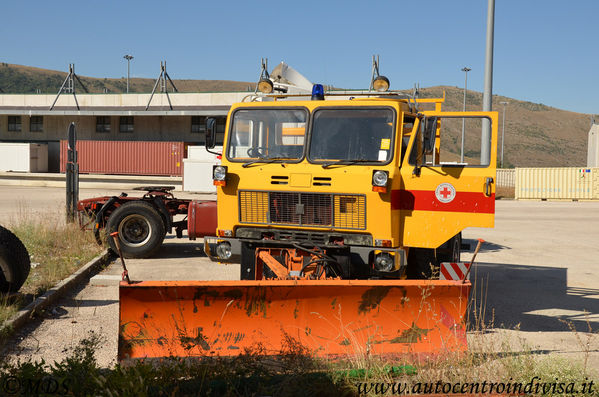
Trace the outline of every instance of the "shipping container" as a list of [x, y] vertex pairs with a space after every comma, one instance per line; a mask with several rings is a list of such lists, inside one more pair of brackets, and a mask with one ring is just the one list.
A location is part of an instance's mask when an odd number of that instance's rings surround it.
[[[184, 142], [132, 141], [103, 141], [79, 140], [76, 147], [78, 154], [79, 172], [84, 173], [111, 174], [140, 175], [182, 176], [183, 160], [185, 156], [185, 146]], [[60, 144], [60, 170], [64, 173], [66, 169], [67, 153], [67, 141], [62, 140]]]
[[516, 180], [515, 199], [569, 199], [584, 200], [599, 199], [599, 168], [591, 168], [562, 167], [558, 168], [516, 168]]
[[48, 172], [48, 144], [20, 143], [0, 143], [0, 171], [26, 172], [37, 173], [41, 173]]

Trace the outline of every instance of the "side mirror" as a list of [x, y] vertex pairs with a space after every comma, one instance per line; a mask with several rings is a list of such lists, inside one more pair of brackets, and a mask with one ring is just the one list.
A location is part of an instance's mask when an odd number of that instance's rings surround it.
[[206, 120], [205, 141], [205, 145], [206, 149], [211, 149], [215, 147], [216, 145], [216, 119], [214, 118], [207, 118]]
[[423, 150], [424, 154], [428, 155], [433, 153], [435, 149], [435, 142], [437, 129], [438, 125], [438, 120], [436, 116], [431, 118], [425, 118], [423, 124], [422, 138], [423, 140]]

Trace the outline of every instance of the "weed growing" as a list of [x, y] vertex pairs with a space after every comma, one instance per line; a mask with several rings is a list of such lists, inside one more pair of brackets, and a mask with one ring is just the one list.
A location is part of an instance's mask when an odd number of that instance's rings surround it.
[[59, 214], [35, 214], [29, 211], [21, 209], [8, 227], [23, 243], [29, 252], [32, 267], [28, 278], [18, 294], [12, 297], [0, 296], [0, 323], [10, 317], [19, 309], [52, 287], [59, 281], [65, 278], [101, 252], [102, 248], [96, 243], [92, 233], [88, 231], [82, 231], [77, 224], [67, 224]]

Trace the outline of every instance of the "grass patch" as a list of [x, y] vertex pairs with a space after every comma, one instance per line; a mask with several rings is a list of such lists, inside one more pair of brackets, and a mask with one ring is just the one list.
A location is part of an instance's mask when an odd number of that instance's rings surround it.
[[[450, 354], [431, 359], [405, 358], [413, 365], [400, 365], [402, 360], [396, 360], [392, 366], [386, 361], [371, 357], [360, 361], [364, 368], [356, 368], [356, 362], [334, 362], [312, 358], [292, 344], [275, 359], [256, 356], [249, 352], [234, 358], [214, 358], [199, 360], [178, 359], [174, 358], [150, 362], [137, 361], [131, 365], [102, 368], [98, 366], [94, 354], [104, 341], [92, 331], [62, 361], [52, 363], [27, 361], [0, 364], [0, 384], [6, 385], [8, 380], [18, 381], [20, 395], [44, 393], [50, 388], [69, 395], [148, 396], [320, 396], [392, 395], [424, 393], [430, 394], [448, 385], [478, 384], [482, 390], [482, 382], [509, 383], [518, 386], [529, 395], [574, 395], [597, 396], [597, 375], [587, 371], [581, 364], [551, 357], [540, 358], [528, 352], [470, 353]], [[595, 386], [590, 392], [588, 386], [594, 379]], [[530, 382], [530, 393], [525, 389]], [[587, 388], [585, 393], [581, 392], [583, 387]]]
[[88, 231], [81, 231], [77, 224], [66, 224], [63, 218], [57, 214], [51, 215], [34, 214], [26, 211], [20, 211], [16, 219], [7, 227], [23, 242], [29, 253], [32, 267], [29, 276], [17, 295], [10, 297], [0, 297], [0, 323], [9, 318], [18, 310], [52, 287], [59, 281], [65, 278], [100, 253], [102, 249], [95, 241], [92, 233]]

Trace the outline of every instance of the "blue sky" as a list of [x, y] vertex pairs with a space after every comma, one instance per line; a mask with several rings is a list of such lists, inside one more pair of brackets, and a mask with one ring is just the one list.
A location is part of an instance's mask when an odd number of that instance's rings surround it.
[[[158, 77], [160, 61], [167, 60], [169, 75], [175, 79], [211, 79], [257, 81], [260, 57], [268, 57], [270, 69], [283, 60], [313, 81], [345, 88], [366, 88], [369, 83], [372, 54], [380, 54], [381, 73], [389, 77], [392, 89], [407, 89], [418, 83], [423, 87], [439, 85], [464, 86], [464, 73], [459, 70], [466, 65], [472, 69], [468, 76], [468, 88], [483, 91], [487, 0], [304, 1], [300, 2], [284, 1], [258, 2], [248, 1], [77, 1], [4, 1], [1, 27], [0, 61], [66, 71], [69, 63], [75, 63], [77, 74], [95, 77], [121, 77], [126, 75], [125, 52], [135, 57], [131, 64], [132, 76], [154, 78]], [[599, 113], [597, 72], [599, 53], [594, 45], [598, 35], [595, 21], [599, 13], [599, 0], [496, 0], [494, 68], [493, 93], [584, 113]]]

